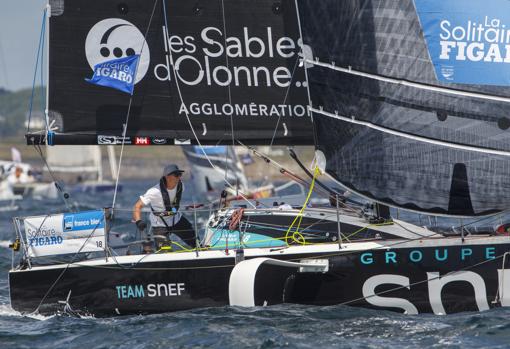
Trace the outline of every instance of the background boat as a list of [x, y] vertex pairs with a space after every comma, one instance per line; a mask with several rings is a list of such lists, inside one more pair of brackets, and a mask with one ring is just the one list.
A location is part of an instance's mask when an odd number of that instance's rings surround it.
[[[104, 175], [102, 150], [100, 146], [66, 146], [62, 147], [46, 147], [46, 161], [54, 176], [60, 179], [69, 187], [71, 192], [86, 192], [90, 193], [105, 192], [112, 192], [115, 188], [115, 179], [117, 176], [117, 161], [114, 150], [111, 146], [103, 147], [106, 151], [109, 167], [110, 176], [111, 180], [107, 180]], [[117, 189], [122, 191], [122, 185]]]

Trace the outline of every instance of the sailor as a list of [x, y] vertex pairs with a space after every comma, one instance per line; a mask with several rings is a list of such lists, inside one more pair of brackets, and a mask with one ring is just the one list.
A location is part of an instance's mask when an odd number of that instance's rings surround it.
[[30, 173], [25, 172], [22, 167], [18, 166], [16, 166], [14, 172], [11, 172], [7, 179], [8, 181], [11, 185], [20, 184], [25, 184], [34, 182], [34, 178], [32, 174]]
[[169, 238], [171, 234], [175, 234], [190, 247], [196, 247], [196, 240], [195, 233], [189, 221], [183, 216], [179, 210], [183, 189], [183, 185], [181, 181], [181, 176], [184, 171], [180, 170], [176, 164], [172, 164], [165, 167], [159, 183], [147, 190], [147, 192], [141, 196], [134, 206], [133, 211], [133, 220], [140, 231], [146, 230], [147, 225], [141, 218], [141, 209], [145, 206], [149, 206], [151, 210], [150, 218], [152, 235], [163, 235]]

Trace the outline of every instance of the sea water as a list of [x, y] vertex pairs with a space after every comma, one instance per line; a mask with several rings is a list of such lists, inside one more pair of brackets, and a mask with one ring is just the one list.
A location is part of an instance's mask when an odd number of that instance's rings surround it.
[[[10, 308], [7, 274], [11, 264], [11, 252], [8, 245], [13, 236], [11, 216], [35, 215], [47, 213], [48, 209], [54, 212], [65, 211], [66, 207], [61, 201], [37, 200], [25, 200], [19, 203], [20, 209], [14, 212], [0, 212], [0, 348], [188, 348], [216, 348], [221, 349], [238, 348], [391, 348], [435, 347], [462, 348], [506, 348], [510, 346], [510, 308], [500, 308], [480, 313], [464, 313], [442, 316], [426, 314], [409, 316], [391, 312], [356, 308], [345, 306], [325, 306], [281, 305], [255, 308], [219, 307], [144, 316], [126, 316], [106, 318], [30, 315], [24, 317]], [[126, 182], [115, 206], [126, 212], [118, 218], [118, 229], [133, 230], [129, 211], [139, 195], [154, 183]], [[96, 195], [71, 195], [70, 203], [79, 202], [79, 208], [83, 210], [111, 206], [112, 194]], [[191, 200], [189, 191], [184, 199]]]

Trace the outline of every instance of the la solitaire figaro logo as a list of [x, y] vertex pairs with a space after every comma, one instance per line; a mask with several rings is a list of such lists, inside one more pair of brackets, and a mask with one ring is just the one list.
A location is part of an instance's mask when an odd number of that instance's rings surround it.
[[468, 84], [495, 85], [506, 86], [510, 85], [510, 0], [493, 0], [489, 1], [481, 0], [414, 0], [428, 48], [436, 73], [437, 78], [441, 81]]
[[85, 51], [87, 60], [92, 70], [98, 64], [116, 59], [132, 56], [136, 54], [140, 55], [140, 59], [135, 80], [135, 84], [142, 80], [148, 71], [150, 60], [150, 51], [146, 41], [144, 44], [144, 37], [138, 28], [131, 23], [125, 20], [117, 18], [109, 18], [96, 23], [89, 32], [86, 38], [85, 45]]

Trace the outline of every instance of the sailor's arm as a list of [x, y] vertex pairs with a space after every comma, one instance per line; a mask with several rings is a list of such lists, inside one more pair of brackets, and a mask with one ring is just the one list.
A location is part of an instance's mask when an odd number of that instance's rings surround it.
[[135, 204], [133, 208], [133, 212], [132, 216], [133, 220], [137, 226], [140, 230], [144, 230], [146, 227], [146, 223], [142, 221], [142, 216], [141, 211], [144, 205], [144, 203], [139, 199]]

